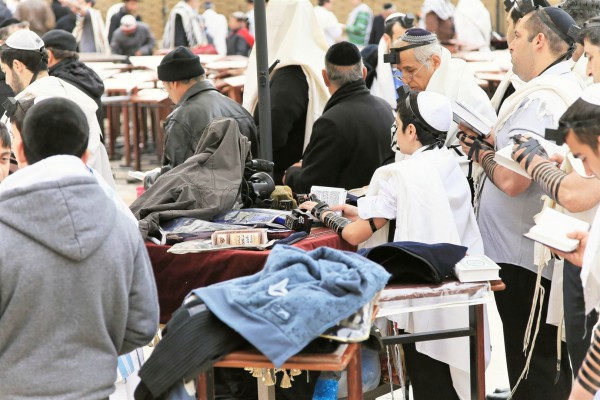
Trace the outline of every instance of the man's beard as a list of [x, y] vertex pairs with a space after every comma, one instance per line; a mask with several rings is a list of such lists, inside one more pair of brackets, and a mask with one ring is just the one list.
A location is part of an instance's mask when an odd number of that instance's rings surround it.
[[25, 88], [23, 82], [19, 76], [13, 71], [12, 78], [12, 82], [13, 80], [11, 87], [16, 95], [23, 91]]

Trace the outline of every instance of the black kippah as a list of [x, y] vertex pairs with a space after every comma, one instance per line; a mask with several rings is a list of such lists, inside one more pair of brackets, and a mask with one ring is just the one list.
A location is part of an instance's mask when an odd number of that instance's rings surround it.
[[349, 42], [343, 41], [344, 42], [337, 43], [331, 46], [328, 50], [325, 57], [328, 62], [334, 65], [339, 66], [350, 66], [359, 63], [361, 59], [361, 55], [359, 50], [357, 46]]
[[[547, 25], [562, 39], [569, 44], [575, 43], [574, 30], [576, 28], [576, 24], [573, 18], [563, 9], [556, 7], [544, 7], [542, 10], [541, 20]], [[544, 18], [543, 13], [546, 14], [550, 21], [548, 21]]]

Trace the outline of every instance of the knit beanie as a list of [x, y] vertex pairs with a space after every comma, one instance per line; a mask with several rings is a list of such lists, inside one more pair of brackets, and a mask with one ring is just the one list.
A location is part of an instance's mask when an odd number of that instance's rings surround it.
[[201, 64], [198, 56], [193, 54], [187, 47], [179, 46], [164, 57], [158, 67], [158, 78], [163, 81], [171, 82], [184, 80], [203, 75], [205, 72]]

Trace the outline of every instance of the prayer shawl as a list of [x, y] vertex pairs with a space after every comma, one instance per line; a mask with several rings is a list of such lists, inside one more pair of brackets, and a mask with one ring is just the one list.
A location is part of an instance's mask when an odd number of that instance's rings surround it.
[[379, 41], [377, 53], [378, 60], [376, 70], [376, 76], [370, 89], [371, 93], [372, 94], [386, 100], [390, 105], [392, 109], [396, 109], [396, 94], [394, 80], [392, 73], [391, 64], [383, 62], [384, 55], [389, 52], [387, 44], [383, 36]]
[[88, 149], [90, 153], [88, 160], [87, 165], [96, 170], [114, 190], [115, 184], [105, 146], [100, 142], [101, 132], [100, 127], [95, 113], [98, 105], [88, 96], [76, 87], [59, 78], [48, 76], [49, 77], [39, 78], [14, 97], [18, 100], [41, 97], [62, 97], [70, 99], [79, 105], [85, 113], [89, 128], [89, 138]]
[[424, 24], [424, 16], [430, 12], [434, 12], [441, 20], [446, 20], [454, 16], [455, 11], [454, 6], [449, 0], [425, 0], [421, 10], [421, 14], [423, 17], [421, 20], [421, 24]]
[[[484, 254], [483, 243], [470, 202], [470, 190], [452, 149], [442, 148], [425, 151], [419, 151], [403, 161], [379, 168], [375, 173], [369, 186], [367, 196], [375, 196], [390, 179], [394, 179], [398, 195], [396, 202], [397, 208], [396, 229], [393, 241], [413, 241], [427, 243], [447, 243], [466, 246], [470, 255]], [[461, 399], [470, 399], [469, 390], [469, 342], [467, 338], [456, 338], [417, 343], [417, 351], [449, 365], [455, 388]], [[463, 328], [468, 325], [468, 307], [454, 307], [393, 316], [389, 318], [400, 324], [411, 333], [439, 330]], [[387, 242], [387, 229], [380, 229], [366, 242], [360, 247], [373, 247]], [[484, 323], [485, 329], [485, 341], [489, 344], [487, 316]], [[359, 200], [359, 215], [362, 219], [371, 217], [361, 211], [361, 200]], [[490, 347], [485, 345], [486, 361], [490, 356]], [[465, 301], [465, 296], [456, 296], [456, 301]], [[431, 305], [439, 300], [431, 299]]]
[[200, 45], [206, 45], [208, 42], [205, 33], [203, 32], [198, 13], [184, 1], [179, 1], [173, 8], [169, 16], [169, 19], [165, 27], [162, 44], [163, 48], [173, 48], [175, 41], [176, 17], [179, 15], [181, 19], [188, 43], [190, 48]]
[[104, 34], [108, 39], [111, 22], [112, 17], [116, 14], [120, 12], [121, 8], [123, 7], [123, 3], [118, 3], [114, 4], [111, 6], [109, 8], [106, 12], [106, 16], [105, 20], [106, 22], [105, 27]]
[[585, 304], [585, 312], [587, 314], [600, 305], [600, 217], [600, 213], [597, 213], [594, 219], [587, 242], [587, 246], [584, 254], [583, 265], [581, 275]]
[[586, 72], [588, 60], [584, 53], [580, 57], [577, 62], [573, 63], [572, 67], [572, 71], [579, 80], [581, 81], [580, 84], [584, 88], [593, 84], [593, 77], [587, 75], [587, 70]]
[[[558, 125], [558, 120], [568, 106], [574, 102], [581, 94], [581, 88], [574, 87], [574, 80], [565, 77], [564, 74], [560, 72], [556, 74], [543, 74], [519, 86], [513, 94], [505, 100], [498, 113], [498, 117], [495, 125], [492, 130], [494, 133], [500, 131], [504, 125], [517, 109], [521, 107], [523, 102], [527, 100], [527, 104], [536, 99], [540, 100], [543, 105], [545, 113], [553, 116], [555, 124]], [[562, 62], [551, 68], [558, 68], [566, 72], [570, 70], [568, 62]], [[558, 97], [562, 101], [556, 101]]]
[[510, 69], [504, 76], [498, 86], [491, 100], [492, 107], [497, 113], [500, 107], [502, 99], [507, 89], [511, 83], [516, 90], [524, 82]]
[[[280, 61], [274, 71], [285, 66], [296, 65], [301, 67], [307, 79], [309, 93], [303, 151], [306, 147], [310, 139], [313, 124], [321, 115], [330, 95], [322, 77], [322, 71], [325, 67], [324, 62], [325, 54], [328, 48], [323, 32], [315, 16], [312, 6], [308, 0], [271, 0], [267, 8], [267, 26], [269, 66], [276, 60]], [[257, 105], [258, 95], [257, 80], [256, 47], [254, 47], [250, 55], [246, 76], [247, 78], [244, 89], [243, 105], [252, 115]]]
[[223, 56], [227, 55], [227, 48], [226, 39], [228, 35], [228, 23], [226, 17], [212, 9], [208, 9], [201, 15], [203, 16], [207, 34], [210, 35], [213, 44], [218, 54]]
[[[88, 8], [87, 12], [89, 12], [91, 22], [94, 36], [95, 52], [105, 54], [110, 53], [110, 48], [106, 34], [105, 26], [100, 12], [92, 8]], [[78, 44], [82, 40], [84, 18], [78, 18], [73, 34], [75, 37]]]
[[492, 29], [490, 13], [480, 0], [459, 0], [454, 14], [456, 33], [456, 38], [462, 49], [471, 50], [490, 50], [490, 41]]
[[[454, 101], [459, 101], [471, 107], [488, 119], [493, 122], [496, 121], [496, 114], [487, 95], [476, 82], [473, 74], [464, 60], [452, 58], [450, 53], [446, 48], [442, 48], [442, 53], [440, 66], [433, 74], [425, 90], [439, 93], [447, 97], [451, 103]], [[448, 132], [445, 143], [446, 147], [455, 146], [462, 153], [458, 139], [456, 136], [458, 132], [458, 125], [453, 121]], [[465, 155], [459, 157], [461, 166], [465, 175], [467, 175], [469, 162]], [[406, 156], [401, 153], [397, 152], [396, 162], [401, 160]], [[478, 176], [474, 172], [472, 176]]]

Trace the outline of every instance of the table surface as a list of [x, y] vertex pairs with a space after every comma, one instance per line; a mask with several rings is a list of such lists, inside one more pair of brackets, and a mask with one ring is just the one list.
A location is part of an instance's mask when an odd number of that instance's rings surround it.
[[[191, 290], [238, 277], [251, 275], [258, 272], [262, 269], [270, 251], [230, 250], [223, 250], [199, 253], [173, 254], [166, 252], [170, 246], [161, 246], [147, 242], [146, 246], [151, 260], [157, 286], [160, 308], [160, 323], [166, 323], [176, 309], [180, 307], [185, 297]], [[325, 246], [343, 250], [355, 251], [355, 247], [342, 240], [339, 236], [329, 229], [325, 228], [317, 228], [312, 231], [310, 236], [293, 245], [304, 250], [311, 250]]]

